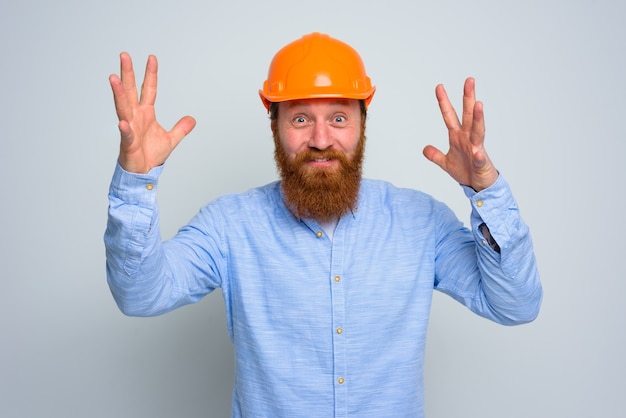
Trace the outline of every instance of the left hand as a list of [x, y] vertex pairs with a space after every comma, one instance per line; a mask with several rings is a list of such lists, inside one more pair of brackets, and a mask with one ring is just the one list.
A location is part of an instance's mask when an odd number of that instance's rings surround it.
[[485, 129], [483, 106], [482, 102], [476, 101], [475, 94], [475, 81], [472, 77], [465, 80], [464, 90], [462, 120], [459, 119], [448, 97], [443, 85], [437, 85], [436, 90], [436, 95], [445, 124], [448, 130], [449, 140], [449, 149], [447, 155], [432, 145], [426, 146], [423, 151], [425, 157], [439, 166], [460, 184], [468, 186], [478, 192], [490, 186], [497, 180], [498, 174], [489, 157], [484, 147]]

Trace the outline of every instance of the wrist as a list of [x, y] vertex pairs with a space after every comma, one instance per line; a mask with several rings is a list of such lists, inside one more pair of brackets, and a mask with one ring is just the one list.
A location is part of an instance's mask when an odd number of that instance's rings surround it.
[[481, 178], [476, 181], [472, 182], [469, 186], [477, 193], [490, 187], [498, 181], [499, 173], [497, 170], [493, 169], [488, 175], [481, 176]]

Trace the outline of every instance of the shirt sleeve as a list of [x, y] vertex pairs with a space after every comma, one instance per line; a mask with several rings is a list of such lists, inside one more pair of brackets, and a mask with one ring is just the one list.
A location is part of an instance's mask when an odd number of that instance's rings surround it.
[[[440, 245], [442, 255], [441, 261], [452, 264], [441, 268], [436, 268], [440, 276], [436, 282], [436, 288], [448, 294], [478, 314], [505, 325], [514, 325], [529, 322], [535, 319], [538, 314], [542, 299], [542, 290], [529, 229], [521, 217], [517, 204], [505, 179], [501, 174], [492, 186], [479, 192], [464, 186], [463, 189], [471, 204], [471, 242], [459, 238], [459, 234], [452, 232], [446, 234]], [[497, 246], [483, 233], [485, 225]]]
[[[170, 248], [176, 243], [162, 242], [159, 227], [159, 213], [156, 196], [159, 176], [162, 172], [163, 166], [154, 168], [147, 174], [128, 173], [117, 163], [109, 190], [109, 202], [107, 226], [104, 237], [106, 252], [107, 280], [115, 301], [122, 312], [131, 316], [152, 316], [164, 313], [183, 305], [196, 302], [219, 285], [210, 279], [216, 276], [206, 274], [206, 263], [202, 262], [194, 251], [176, 251], [176, 256]], [[193, 231], [187, 235], [187, 242], [198, 244], [200, 233], [194, 235]]]

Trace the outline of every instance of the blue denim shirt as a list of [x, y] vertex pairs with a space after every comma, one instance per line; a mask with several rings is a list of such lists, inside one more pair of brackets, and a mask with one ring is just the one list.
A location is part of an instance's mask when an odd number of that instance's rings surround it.
[[[423, 379], [425, 340], [433, 289], [447, 293], [474, 312], [502, 324], [513, 325], [534, 320], [543, 297], [530, 236], [508, 186], [501, 175], [492, 187], [477, 193], [464, 188], [472, 206], [472, 230], [465, 228], [448, 207], [419, 191], [397, 188], [384, 181], [363, 180], [357, 208], [340, 218], [331, 241], [316, 221], [295, 218], [284, 204], [279, 181], [240, 194], [226, 195], [208, 204], [171, 239], [161, 242], [156, 192], [161, 166], [144, 175], [129, 174], [117, 166], [110, 189], [109, 219], [105, 236], [108, 282], [118, 306], [125, 314], [139, 316], [157, 315], [199, 300], [216, 288], [221, 288], [227, 313], [227, 326], [235, 351], [235, 379], [232, 417], [423, 417]], [[478, 228], [484, 222], [499, 245], [500, 252], [494, 251]]]

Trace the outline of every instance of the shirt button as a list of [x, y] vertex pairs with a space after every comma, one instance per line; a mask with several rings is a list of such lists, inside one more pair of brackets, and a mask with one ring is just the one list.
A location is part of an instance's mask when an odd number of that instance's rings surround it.
[[341, 277], [339, 276], [335, 276], [334, 279], [335, 282], [339, 283], [341, 281]]
[[343, 384], [345, 383], [345, 379], [343, 377], [339, 377], [341, 378], [338, 378], [338, 382], [339, 384]]
[[148, 183], [146, 186], [146, 189], [149, 191], [153, 190], [154, 186], [152, 183]]
[[316, 234], [317, 237], [320, 238], [324, 235], [323, 234], [322, 231], [318, 231]]
[[476, 203], [476, 204], [478, 207], [482, 207], [483, 206], [483, 202], [482, 200], [478, 200]]
[[341, 328], [337, 328], [337, 331], [336, 329], [337, 334], [341, 334], [343, 333], [343, 329], [340, 327]]
[[482, 243], [483, 245], [487, 245], [486, 239], [485, 241], [483, 238]]

